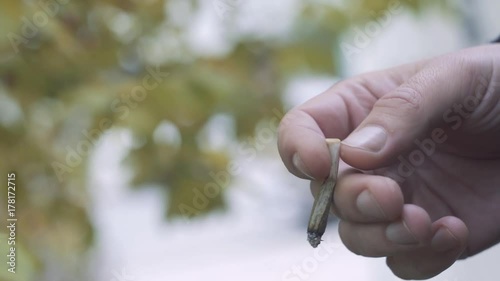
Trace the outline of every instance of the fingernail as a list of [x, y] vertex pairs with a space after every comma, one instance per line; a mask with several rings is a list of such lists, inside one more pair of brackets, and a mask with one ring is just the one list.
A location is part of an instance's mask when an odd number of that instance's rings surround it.
[[418, 241], [410, 231], [409, 229], [404, 222], [397, 222], [389, 225], [386, 230], [386, 236], [389, 241], [399, 244], [405, 245], [418, 244]]
[[305, 176], [312, 180], [314, 179], [307, 171], [307, 170], [298, 153], [295, 153], [292, 158], [293, 165]]
[[432, 239], [431, 244], [432, 248], [437, 251], [440, 252], [444, 252], [456, 248], [460, 245], [460, 241], [450, 232], [448, 228], [444, 227], [441, 227], [436, 233]]
[[387, 139], [387, 135], [386, 131], [382, 127], [376, 126], [368, 126], [354, 132], [345, 139], [342, 143], [349, 146], [365, 150], [372, 152], [377, 152], [381, 150], [385, 145]]
[[357, 197], [356, 201], [356, 205], [358, 209], [363, 215], [368, 216], [374, 218], [382, 219], [386, 219], [387, 217], [378, 203], [371, 192], [367, 190], [365, 190]]

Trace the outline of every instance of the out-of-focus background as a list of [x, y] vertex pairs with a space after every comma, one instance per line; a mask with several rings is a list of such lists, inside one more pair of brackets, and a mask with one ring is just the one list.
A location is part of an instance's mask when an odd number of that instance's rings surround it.
[[[307, 182], [293, 177], [283, 168], [276, 149], [276, 127], [284, 112], [323, 91], [338, 80], [367, 71], [412, 61], [491, 41], [500, 33], [500, 2], [493, 0], [430, 1], [374, 0], [100, 0], [25, 0], [0, 2], [0, 170], [1, 174], [0, 213], [0, 280], [45, 281], [270, 280], [397, 280], [385, 266], [384, 260], [359, 257], [347, 251], [338, 239], [335, 221], [329, 225], [324, 243], [314, 251], [307, 243], [305, 230], [312, 202]], [[498, 246], [462, 262], [432, 280], [496, 280], [500, 250]], [[15, 172], [16, 274], [9, 272], [7, 213], [7, 175]]]

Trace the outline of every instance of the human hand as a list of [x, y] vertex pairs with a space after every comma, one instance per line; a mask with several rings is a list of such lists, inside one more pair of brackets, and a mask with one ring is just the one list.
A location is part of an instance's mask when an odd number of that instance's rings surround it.
[[312, 180], [311, 189], [315, 195], [321, 183], [328, 175], [331, 161], [324, 138], [343, 138], [341, 149], [342, 166], [334, 195], [333, 212], [340, 218], [339, 233], [344, 244], [354, 253], [370, 257], [387, 257], [387, 264], [396, 276], [407, 279], [426, 279], [438, 274], [453, 264], [457, 259], [473, 255], [500, 241], [500, 44], [468, 49], [429, 60], [363, 75], [338, 83], [324, 93], [293, 109], [284, 117], [280, 125], [278, 147], [284, 163], [290, 172], [299, 177]]

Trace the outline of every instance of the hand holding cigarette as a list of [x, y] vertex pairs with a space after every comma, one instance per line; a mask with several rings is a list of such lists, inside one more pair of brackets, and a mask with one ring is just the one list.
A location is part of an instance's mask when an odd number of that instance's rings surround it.
[[[339, 235], [346, 247], [354, 253], [369, 257], [387, 257], [387, 263], [396, 276], [406, 279], [423, 279], [435, 276], [453, 264], [457, 259], [476, 254], [500, 242], [500, 117], [500, 44], [468, 49], [433, 59], [366, 74], [338, 83], [324, 93], [290, 111], [283, 119], [280, 125], [278, 147], [284, 163], [290, 172], [299, 177], [311, 180], [313, 188], [322, 185], [316, 199], [308, 229], [311, 246], [317, 246], [324, 231], [329, 204], [332, 204], [339, 219]], [[348, 168], [341, 171], [333, 184], [332, 154], [325, 142], [328, 138], [340, 138], [340, 156]]]
[[333, 199], [334, 190], [337, 180], [339, 161], [340, 139], [325, 139], [330, 153], [331, 161], [331, 166], [329, 175], [322, 185], [320, 192], [314, 203], [309, 222], [307, 233], [308, 240], [312, 247], [316, 248], [320, 243], [326, 228], [328, 217]]

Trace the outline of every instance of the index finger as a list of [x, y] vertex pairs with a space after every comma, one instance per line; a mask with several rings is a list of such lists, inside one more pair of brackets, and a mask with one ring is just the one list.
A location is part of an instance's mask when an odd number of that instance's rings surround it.
[[[323, 94], [290, 111], [289, 111], [281, 121], [278, 133], [278, 147], [282, 160], [289, 171], [299, 177], [313, 179], [322, 179], [328, 177], [331, 160], [325, 140], [328, 137], [341, 139], [346, 137], [349, 131], [349, 122], [345, 122], [347, 113], [344, 103], [338, 95], [331, 96]], [[320, 125], [321, 121], [321, 117], [326, 117], [331, 120], [330, 124], [333, 128], [332, 130], [323, 130]], [[324, 112], [318, 115], [319, 110]], [[326, 102], [330, 103], [328, 106]]]

